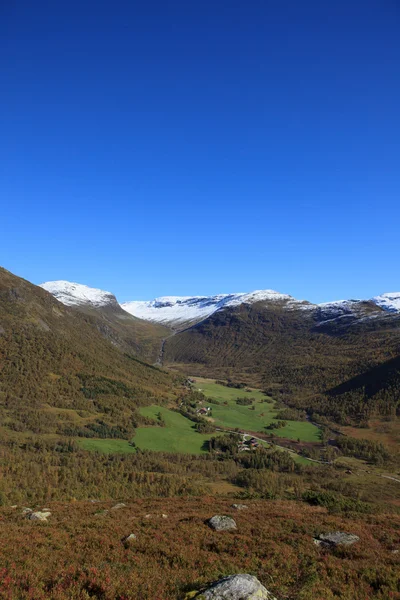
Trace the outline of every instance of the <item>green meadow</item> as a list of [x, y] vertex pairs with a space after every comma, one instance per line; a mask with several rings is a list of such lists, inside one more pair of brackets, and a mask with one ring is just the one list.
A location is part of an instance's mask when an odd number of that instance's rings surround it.
[[[264, 428], [272, 423], [277, 414], [273, 401], [259, 390], [246, 391], [217, 384], [211, 380], [195, 378], [195, 387], [207, 397], [222, 403], [218, 405], [210, 404], [212, 408], [212, 416], [215, 426], [238, 428], [248, 431], [269, 433]], [[270, 430], [275, 436], [304, 441], [316, 442], [320, 441], [319, 428], [306, 421], [287, 421], [285, 428]], [[237, 397], [255, 398], [254, 410], [249, 406], [243, 406], [236, 404]]]
[[156, 419], [156, 414], [161, 413], [166, 427], [141, 427], [137, 429], [134, 441], [138, 448], [157, 451], [197, 454], [207, 451], [207, 441], [216, 434], [200, 434], [195, 431], [195, 424], [181, 414], [163, 407], [157, 406], [148, 406], [140, 409], [140, 413], [144, 416]]
[[[246, 431], [269, 433], [265, 428], [273, 421], [277, 413], [273, 401], [259, 390], [246, 391], [217, 384], [211, 380], [196, 378], [194, 386], [208, 398], [216, 400], [222, 404], [209, 404], [212, 408], [212, 417], [214, 425], [233, 429], [237, 428]], [[155, 419], [160, 412], [165, 423], [165, 427], [153, 426], [139, 427], [134, 438], [135, 446], [143, 450], [148, 450], [178, 453], [197, 454], [207, 452], [207, 443], [214, 434], [200, 434], [196, 432], [194, 423], [179, 413], [164, 407], [154, 405], [140, 408], [140, 413], [144, 416]], [[273, 436], [315, 442], [319, 442], [319, 429], [310, 423], [301, 421], [288, 421], [284, 428], [272, 430]], [[113, 439], [80, 439], [78, 443], [85, 449], [107, 453], [126, 453], [135, 452], [135, 447], [131, 446], [127, 440]], [[235, 403], [238, 397], [254, 398], [254, 410], [250, 410], [250, 406], [242, 406]], [[301, 461], [308, 462], [300, 457], [295, 457]]]

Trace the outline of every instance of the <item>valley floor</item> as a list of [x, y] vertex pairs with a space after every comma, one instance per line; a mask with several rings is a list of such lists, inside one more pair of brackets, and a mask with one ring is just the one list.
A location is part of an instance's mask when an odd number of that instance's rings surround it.
[[[20, 507], [0, 509], [0, 598], [16, 600], [183, 600], [187, 593], [221, 576], [242, 572], [253, 574], [280, 600], [335, 600], [400, 599], [399, 569], [400, 565], [400, 515], [339, 516], [329, 514], [325, 509], [291, 501], [246, 500], [247, 509], [238, 511], [230, 507], [234, 499], [227, 497], [128, 500], [125, 507], [112, 509], [115, 503], [94, 502], [50, 503], [48, 522], [35, 522], [25, 518]], [[351, 547], [325, 551], [313, 543], [313, 536], [336, 530], [357, 534], [361, 540]], [[217, 532], [210, 529], [205, 521], [215, 514], [228, 514], [236, 520], [238, 530]], [[129, 546], [121, 540], [132, 533], [137, 537]]]

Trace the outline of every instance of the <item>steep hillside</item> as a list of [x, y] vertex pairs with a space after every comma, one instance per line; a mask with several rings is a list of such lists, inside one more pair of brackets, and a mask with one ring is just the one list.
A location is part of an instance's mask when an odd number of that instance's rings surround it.
[[[196, 325], [168, 339], [164, 348], [165, 363], [188, 373], [240, 380], [260, 385], [295, 405], [313, 409], [340, 418], [340, 413], [356, 416], [353, 407], [346, 402], [339, 406], [321, 394], [326, 391], [400, 354], [400, 314], [386, 312], [372, 302], [356, 302], [355, 306], [341, 303], [315, 307], [288, 308], [285, 302], [276, 303], [260, 302], [220, 310]], [[364, 407], [366, 412], [385, 409], [372, 403]], [[391, 404], [391, 410], [397, 401], [393, 398]]]
[[380, 404], [382, 413], [390, 414], [390, 410], [396, 414], [400, 405], [400, 355], [397, 357], [372, 368], [365, 372], [358, 375], [328, 391], [328, 394], [334, 398], [342, 397], [347, 397], [355, 401], [360, 399]]
[[100, 333], [114, 344], [127, 352], [132, 353], [144, 360], [152, 363], [158, 361], [162, 340], [170, 334], [170, 330], [160, 324], [142, 320], [123, 310], [113, 294], [99, 289], [91, 288], [85, 285], [63, 281], [53, 281], [41, 284], [41, 287], [49, 292], [63, 304], [73, 309], [96, 318], [96, 325]]
[[178, 382], [168, 374], [139, 361], [118, 349], [99, 332], [99, 320], [63, 305], [43, 289], [13, 275], [4, 269], [0, 269], [0, 407], [2, 425], [13, 431], [73, 435], [116, 437], [129, 438], [135, 423], [137, 406], [149, 403], [155, 398], [161, 400], [172, 395]]

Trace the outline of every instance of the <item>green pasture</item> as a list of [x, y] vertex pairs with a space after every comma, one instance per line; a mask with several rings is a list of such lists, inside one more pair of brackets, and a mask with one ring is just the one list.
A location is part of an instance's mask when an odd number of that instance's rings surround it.
[[[197, 378], [194, 386], [207, 397], [222, 402], [218, 405], [210, 404], [212, 408], [212, 417], [215, 425], [232, 428], [237, 428], [247, 431], [270, 433], [264, 428], [271, 423], [276, 416], [277, 412], [271, 399], [258, 390], [246, 391], [217, 384], [213, 381]], [[304, 441], [316, 442], [320, 441], [318, 428], [307, 421], [288, 421], [285, 428], [270, 430], [275, 436]], [[242, 406], [235, 403], [238, 397], [256, 398], [253, 411], [250, 406]]]
[[163, 407], [155, 406], [140, 408], [140, 413], [144, 416], [156, 419], [157, 414], [160, 412], [165, 422], [165, 427], [141, 427], [137, 429], [134, 441], [138, 448], [150, 450], [194, 454], [199, 454], [207, 451], [206, 442], [216, 434], [200, 434], [195, 431], [195, 424], [181, 414]]

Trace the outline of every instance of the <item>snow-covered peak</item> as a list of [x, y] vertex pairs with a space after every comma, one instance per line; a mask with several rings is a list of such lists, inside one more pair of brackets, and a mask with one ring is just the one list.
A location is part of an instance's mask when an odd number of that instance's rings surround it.
[[39, 286], [51, 293], [57, 300], [68, 306], [90, 305], [96, 308], [117, 303], [115, 296], [109, 292], [94, 288], [89, 287], [85, 285], [61, 280], [62, 281], [52, 281], [43, 283]]
[[379, 296], [372, 298], [372, 301], [383, 309], [389, 312], [400, 312], [400, 292], [393, 292], [391, 293], [385, 293]]
[[121, 305], [124, 310], [139, 318], [172, 326], [179, 327], [184, 323], [188, 325], [203, 320], [220, 309], [231, 306], [237, 306], [241, 304], [251, 304], [257, 302], [269, 301], [274, 302], [278, 301], [293, 302], [297, 302], [290, 296], [286, 294], [281, 294], [272, 290], [262, 290], [249, 293], [220, 294], [213, 296], [165, 296], [149, 301], [134, 301], [125, 303]]

